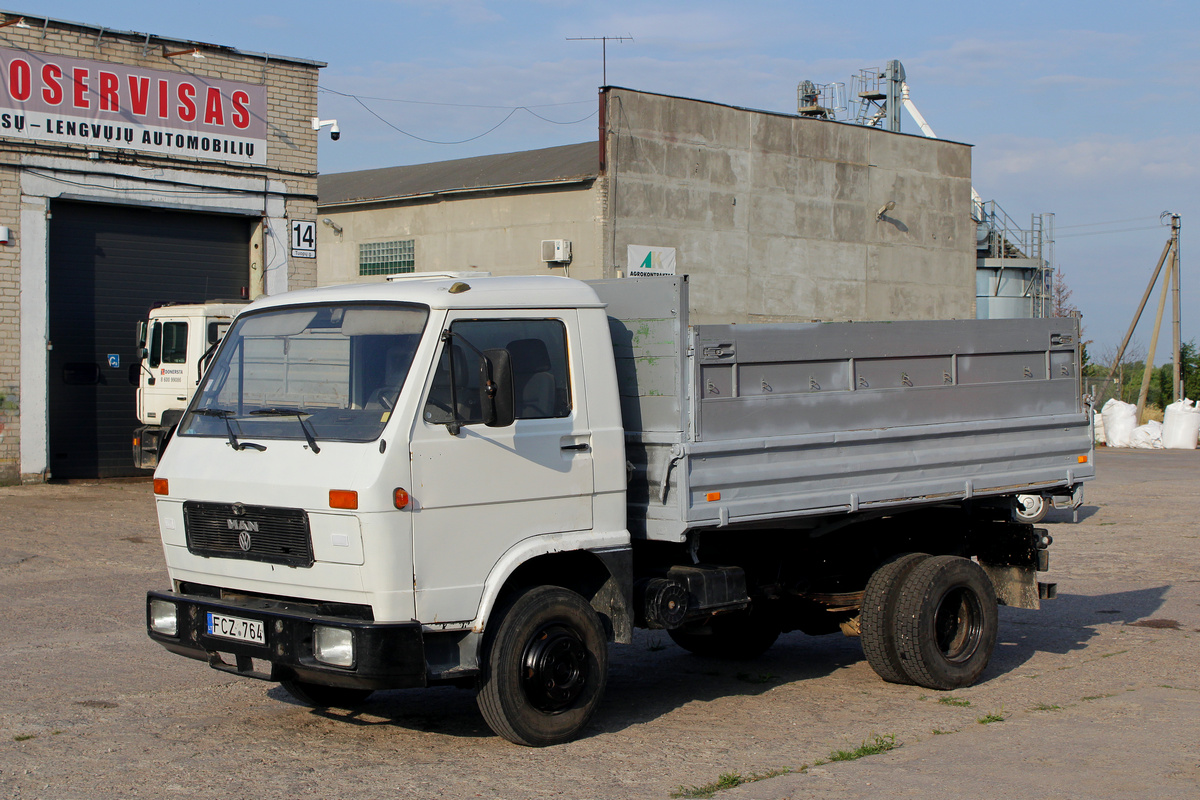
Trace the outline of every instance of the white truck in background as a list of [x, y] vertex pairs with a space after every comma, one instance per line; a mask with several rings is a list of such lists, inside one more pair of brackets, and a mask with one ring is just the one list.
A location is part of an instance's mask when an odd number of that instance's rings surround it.
[[139, 321], [137, 327], [137, 361], [130, 370], [131, 381], [136, 385], [136, 415], [141, 425], [133, 433], [132, 449], [135, 468], [155, 469], [176, 424], [182, 416], [200, 380], [206, 361], [232, 323], [234, 317], [247, 303], [240, 301], [208, 301], [204, 303], [161, 303], [152, 307], [146, 320]]
[[350, 707], [377, 690], [448, 685], [474, 689], [482, 715], [496, 733], [518, 744], [540, 746], [566, 742], [584, 729], [605, 692], [609, 642], [630, 643], [634, 626], [665, 630], [679, 646], [703, 657], [754, 657], [785, 631], [860, 636], [867, 661], [884, 680], [946, 690], [973, 684], [987, 667], [998, 633], [997, 603], [1035, 609], [1056, 590], [1036, 577], [1048, 568], [1049, 534], [1013, 518], [1016, 494], [1037, 492], [1080, 503], [1082, 483], [1094, 477], [1090, 409], [1082, 395], [1078, 319], [804, 324], [690, 325], [687, 276], [584, 282], [558, 277], [417, 276], [388, 283], [329, 287], [261, 298], [240, 313], [219, 348], [154, 475], [156, 506], [171, 587], [147, 593], [147, 634], [169, 650], [234, 674], [282, 683], [292, 695], [312, 705]]

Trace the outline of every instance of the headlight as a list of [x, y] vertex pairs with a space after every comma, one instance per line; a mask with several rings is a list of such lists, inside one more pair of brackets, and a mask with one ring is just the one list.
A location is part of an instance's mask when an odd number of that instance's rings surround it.
[[335, 666], [350, 667], [354, 666], [354, 645], [353, 632], [347, 629], [318, 625], [313, 627], [313, 650], [314, 656], [318, 661]]
[[149, 607], [150, 617], [150, 626], [153, 631], [160, 634], [170, 636], [176, 636], [178, 632], [178, 613], [176, 604], [161, 599], [151, 598]]

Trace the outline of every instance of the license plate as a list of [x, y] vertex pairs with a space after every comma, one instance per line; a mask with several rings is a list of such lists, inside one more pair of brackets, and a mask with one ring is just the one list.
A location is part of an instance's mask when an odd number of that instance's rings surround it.
[[211, 612], [207, 612], [207, 633], [212, 636], [262, 645], [266, 644], [264, 625], [262, 621], [244, 619]]

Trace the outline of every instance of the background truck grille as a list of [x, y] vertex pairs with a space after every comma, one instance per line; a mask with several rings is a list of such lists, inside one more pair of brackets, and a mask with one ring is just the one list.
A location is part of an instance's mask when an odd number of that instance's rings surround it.
[[293, 566], [308, 567], [314, 564], [308, 518], [304, 510], [232, 504], [208, 503], [189, 501], [184, 504], [185, 531], [189, 552], [203, 556], [245, 559]]

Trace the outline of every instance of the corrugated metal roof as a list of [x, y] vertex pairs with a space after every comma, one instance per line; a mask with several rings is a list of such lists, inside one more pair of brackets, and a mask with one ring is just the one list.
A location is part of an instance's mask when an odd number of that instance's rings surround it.
[[599, 151], [597, 141], [536, 150], [415, 165], [320, 175], [318, 179], [318, 205], [322, 207], [417, 197], [445, 193], [558, 183], [584, 182], [599, 176]]

